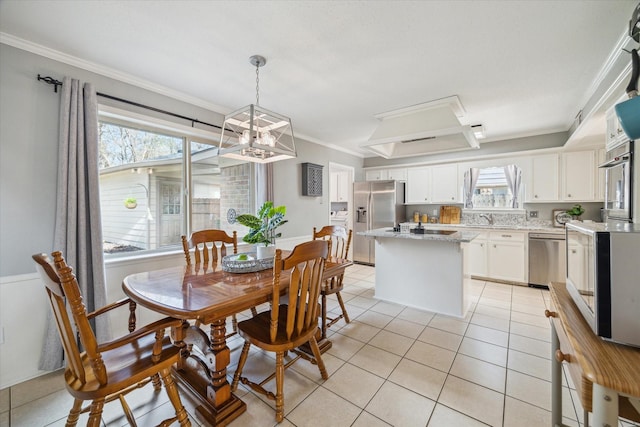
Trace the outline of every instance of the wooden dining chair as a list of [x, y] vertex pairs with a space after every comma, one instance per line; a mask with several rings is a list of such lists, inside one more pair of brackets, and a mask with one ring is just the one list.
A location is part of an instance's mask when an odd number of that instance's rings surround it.
[[[344, 272], [338, 276], [332, 277], [324, 282], [321, 289], [321, 326], [322, 338], [326, 338], [326, 329], [344, 317], [345, 323], [351, 323], [341, 294], [343, 287]], [[313, 240], [325, 240], [329, 242], [329, 255], [332, 257], [346, 259], [348, 258], [352, 234], [352, 230], [348, 230], [342, 226], [324, 226], [318, 231], [313, 227]], [[335, 294], [342, 312], [343, 313], [334, 318], [327, 318], [327, 295]]]
[[[179, 362], [182, 343], [182, 320], [166, 318], [137, 329], [122, 337], [103, 343], [98, 343], [90, 324], [90, 320], [118, 308], [129, 304], [130, 300], [126, 298], [87, 314], [77, 281], [71, 267], [66, 264], [61, 252], [53, 252], [54, 262], [45, 254], [32, 255], [45, 286], [65, 353], [66, 367], [64, 375], [67, 389], [74, 401], [66, 422], [67, 427], [75, 426], [81, 413], [90, 412], [87, 426], [100, 427], [104, 404], [119, 399], [130, 426], [136, 425], [133, 413], [124, 398], [126, 394], [151, 382], [155, 391], [159, 391], [161, 387], [160, 377], [175, 411], [175, 417], [163, 421], [161, 425], [167, 426], [176, 421], [182, 426], [191, 426], [190, 421], [170, 372], [171, 367]], [[174, 330], [176, 346], [165, 333], [167, 328]], [[84, 401], [92, 402], [83, 408]], [[83, 350], [79, 349], [78, 338]], [[69, 307], [65, 307], [65, 299]]]
[[[284, 417], [284, 371], [302, 356], [318, 366], [322, 378], [326, 380], [328, 377], [316, 339], [318, 311], [318, 300], [326, 258], [328, 253], [328, 243], [323, 241], [309, 241], [296, 246], [287, 258], [282, 259], [282, 251], [277, 249], [274, 261], [272, 298], [271, 309], [238, 324], [238, 332], [245, 340], [232, 384], [232, 391], [237, 390], [239, 381], [276, 402], [276, 422], [281, 422]], [[275, 373], [258, 383], [241, 376], [252, 344], [264, 350], [276, 353]], [[281, 275], [289, 275], [287, 304], [281, 304], [280, 297], [282, 291], [280, 287]], [[313, 359], [295, 348], [309, 342], [313, 355]], [[276, 393], [266, 390], [263, 386], [275, 377], [276, 383]], [[284, 354], [291, 351], [297, 355], [284, 366]]]
[[[237, 233], [235, 230], [230, 237], [224, 230], [212, 229], [206, 229], [193, 232], [188, 239], [185, 235], [181, 236], [183, 249], [187, 266], [195, 265], [203, 272], [216, 270], [222, 258], [226, 256], [229, 249], [231, 249], [233, 254], [237, 254], [238, 247]], [[235, 314], [232, 317], [232, 332], [227, 335], [227, 339], [237, 333], [237, 318]], [[251, 308], [252, 316], [257, 314], [256, 308]]]

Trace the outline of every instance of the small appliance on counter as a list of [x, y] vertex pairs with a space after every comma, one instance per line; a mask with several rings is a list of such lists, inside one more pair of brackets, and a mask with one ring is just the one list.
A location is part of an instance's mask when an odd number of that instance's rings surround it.
[[638, 257], [640, 246], [640, 224], [624, 223], [601, 223], [571, 222], [566, 224], [566, 249], [567, 271], [566, 285], [570, 295], [587, 322], [596, 334], [604, 339], [624, 344], [640, 347], [640, 288], [639, 284], [640, 268]]

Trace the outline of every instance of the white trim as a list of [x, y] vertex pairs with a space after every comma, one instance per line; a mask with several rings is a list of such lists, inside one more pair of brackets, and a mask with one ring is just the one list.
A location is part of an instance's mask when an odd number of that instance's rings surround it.
[[17, 37], [7, 33], [0, 32], [0, 42], [38, 55], [89, 71], [144, 89], [178, 100], [222, 114], [226, 114], [230, 109], [178, 91], [148, 81], [124, 72], [99, 64], [82, 59]]

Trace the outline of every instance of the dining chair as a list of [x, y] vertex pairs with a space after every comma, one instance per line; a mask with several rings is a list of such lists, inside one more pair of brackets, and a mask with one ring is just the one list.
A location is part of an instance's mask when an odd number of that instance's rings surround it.
[[[187, 266], [195, 265], [203, 272], [215, 270], [221, 261], [227, 254], [228, 250], [231, 249], [233, 254], [237, 254], [238, 245], [237, 240], [237, 233], [235, 230], [230, 237], [224, 230], [214, 229], [206, 229], [193, 232], [189, 238], [183, 235], [181, 237], [183, 249]], [[226, 335], [227, 339], [237, 333], [237, 318], [235, 314], [232, 317], [232, 332]], [[252, 316], [257, 314], [256, 308], [251, 308]], [[199, 322], [196, 322], [196, 326], [199, 326]], [[192, 251], [193, 253], [193, 263], [192, 260]]]
[[[236, 391], [240, 382], [275, 401], [276, 411], [275, 418], [278, 423], [284, 419], [284, 370], [290, 366], [301, 357], [305, 358], [318, 366], [322, 379], [329, 379], [327, 374], [316, 339], [318, 311], [318, 300], [328, 249], [328, 243], [323, 241], [309, 241], [296, 246], [287, 258], [282, 259], [282, 251], [277, 248], [274, 260], [272, 298], [270, 310], [265, 311], [250, 319], [239, 322], [238, 331], [245, 341], [232, 382], [232, 391]], [[260, 382], [254, 382], [242, 376], [242, 371], [252, 344], [266, 351], [276, 352], [275, 372]], [[287, 304], [281, 304], [280, 298], [282, 292], [280, 282], [284, 275], [288, 275]], [[295, 348], [309, 342], [313, 358]], [[275, 377], [276, 393], [264, 389], [264, 385]], [[284, 365], [284, 355], [290, 351], [297, 355]]]
[[[351, 323], [340, 292], [343, 290], [343, 284], [344, 272], [338, 276], [331, 277], [323, 282], [321, 290], [321, 326], [322, 338], [326, 338], [326, 330], [343, 317], [346, 323]], [[318, 231], [313, 227], [313, 240], [325, 240], [329, 242], [329, 255], [332, 257], [346, 259], [348, 258], [352, 234], [352, 230], [348, 230], [342, 226], [330, 226], [323, 227]], [[327, 295], [335, 294], [342, 312], [343, 313], [334, 318], [327, 318]]]
[[[179, 362], [181, 349], [184, 345], [182, 338], [182, 320], [165, 318], [131, 331], [126, 335], [107, 342], [98, 343], [90, 324], [90, 320], [130, 303], [128, 297], [87, 314], [76, 278], [71, 267], [67, 265], [61, 252], [57, 251], [52, 253], [53, 261], [45, 254], [36, 254], [32, 256], [45, 287], [65, 353], [66, 366], [64, 375], [67, 389], [74, 401], [66, 422], [67, 427], [75, 426], [81, 414], [89, 412], [88, 427], [100, 427], [104, 404], [119, 399], [130, 426], [136, 425], [134, 416], [124, 397], [127, 393], [140, 388], [151, 382], [156, 393], [161, 387], [160, 377], [175, 411], [175, 417], [163, 421], [161, 425], [167, 426], [176, 421], [182, 426], [191, 426], [190, 421], [170, 372], [171, 367]], [[166, 328], [173, 328], [175, 344], [165, 333]], [[91, 401], [90, 405], [83, 406], [84, 401]]]

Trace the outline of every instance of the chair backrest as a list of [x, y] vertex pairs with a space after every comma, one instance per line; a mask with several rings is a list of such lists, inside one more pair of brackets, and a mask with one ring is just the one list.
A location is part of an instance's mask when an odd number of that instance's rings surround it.
[[313, 240], [326, 240], [330, 242], [329, 250], [330, 256], [338, 258], [347, 259], [349, 254], [350, 245], [352, 236], [352, 230], [348, 230], [343, 226], [334, 226], [331, 225], [322, 227], [318, 232], [314, 226], [313, 231]]
[[278, 328], [284, 326], [278, 324], [279, 316], [280, 280], [282, 274], [289, 274], [287, 317], [285, 328], [286, 338], [290, 339], [294, 333], [299, 334], [312, 328], [317, 328], [318, 308], [318, 301], [325, 263], [328, 253], [328, 242], [319, 240], [302, 243], [296, 246], [287, 258], [282, 259], [282, 251], [278, 248], [274, 259], [273, 276], [273, 297], [271, 313], [270, 336], [271, 340], [275, 341], [278, 334]]
[[[105, 367], [98, 349], [97, 341], [88, 319], [86, 308], [83, 302], [78, 283], [71, 267], [66, 264], [61, 252], [57, 251], [52, 253], [54, 258], [53, 264], [47, 254], [38, 254], [31, 256], [36, 263], [36, 267], [45, 285], [59, 333], [65, 352], [68, 368], [79, 381], [86, 383], [86, 374], [81, 359], [81, 353], [77, 341], [75, 330], [73, 326], [75, 324], [81, 343], [91, 363], [93, 374], [101, 385], [107, 384], [107, 377]], [[65, 305], [65, 298], [69, 306], [68, 311]], [[68, 314], [72, 314], [73, 324]]]
[[[187, 265], [195, 264], [206, 270], [210, 268], [215, 269], [220, 259], [227, 255], [227, 245], [232, 245], [233, 249], [233, 254], [237, 254], [237, 232], [233, 230], [233, 235], [229, 236], [224, 230], [208, 229], [193, 232], [188, 240], [184, 234], [181, 238], [186, 262]], [[191, 259], [191, 251], [193, 249], [194, 259]]]

